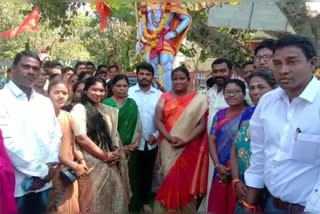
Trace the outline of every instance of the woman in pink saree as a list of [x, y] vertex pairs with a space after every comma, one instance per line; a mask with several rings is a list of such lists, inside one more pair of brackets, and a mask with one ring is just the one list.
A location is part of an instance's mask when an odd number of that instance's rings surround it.
[[15, 178], [14, 169], [9, 158], [5, 149], [4, 144], [3, 138], [1, 130], [0, 131], [0, 213], [16, 213], [17, 209], [15, 200], [14, 196], [15, 184]]
[[158, 103], [156, 118], [156, 125], [161, 134], [159, 147], [161, 168], [164, 176], [164, 180], [155, 198], [155, 212], [177, 211], [188, 212], [192, 213], [196, 211], [195, 197], [206, 193], [207, 184], [208, 162], [208, 148], [206, 132], [206, 120], [207, 104], [205, 96], [189, 90], [190, 79], [188, 70], [184, 67], [177, 67], [172, 73], [173, 90], [163, 94]]

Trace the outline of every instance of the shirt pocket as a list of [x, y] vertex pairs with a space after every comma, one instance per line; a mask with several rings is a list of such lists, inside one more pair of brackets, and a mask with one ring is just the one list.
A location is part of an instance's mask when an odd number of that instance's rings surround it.
[[296, 137], [293, 148], [292, 158], [296, 160], [311, 164], [319, 164], [320, 162], [320, 135], [309, 134], [303, 133], [299, 133]]

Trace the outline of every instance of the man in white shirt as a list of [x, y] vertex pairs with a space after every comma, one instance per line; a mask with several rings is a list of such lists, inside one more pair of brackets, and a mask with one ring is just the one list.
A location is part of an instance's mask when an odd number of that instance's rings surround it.
[[215, 115], [218, 110], [228, 107], [228, 105], [224, 99], [223, 88], [226, 82], [227, 81], [231, 78], [232, 74], [232, 70], [233, 66], [231, 61], [227, 59], [223, 58], [218, 58], [213, 62], [211, 67], [212, 69], [212, 77], [211, 77], [214, 81], [215, 82], [214, 86], [209, 89], [207, 93], [209, 107], [208, 128], [207, 130], [210, 131], [213, 118]]
[[[139, 150], [132, 154], [137, 156], [137, 164], [135, 172], [139, 181], [133, 188], [133, 195], [130, 206], [130, 211], [140, 211], [143, 204], [144, 211], [152, 211], [148, 204], [150, 197], [154, 164], [158, 148], [157, 145], [159, 134], [155, 126], [154, 120], [157, 103], [162, 94], [161, 91], [152, 87], [152, 83], [154, 75], [154, 69], [152, 65], [148, 63], [142, 63], [136, 67], [138, 84], [130, 88], [128, 94], [130, 98], [134, 99], [138, 107], [142, 126], [142, 137], [138, 149]], [[135, 192], [141, 192], [140, 196], [135, 196]]]
[[12, 79], [0, 93], [0, 128], [3, 132], [4, 142], [7, 151], [11, 161], [15, 169], [15, 196], [19, 213], [41, 213], [46, 211], [47, 202], [49, 190], [52, 185], [51, 180], [55, 172], [54, 166], [58, 161], [58, 155], [61, 139], [61, 129], [55, 115], [53, 106], [49, 99], [37, 93], [32, 89], [32, 85], [40, 75], [40, 61], [39, 57], [36, 53], [29, 51], [24, 51], [17, 54], [14, 60], [12, 70]]
[[258, 202], [258, 196], [260, 189], [266, 187], [270, 193], [264, 212], [303, 212], [306, 205], [307, 210], [320, 211], [319, 191], [315, 184], [319, 182], [320, 162], [320, 116], [319, 112], [320, 106], [320, 82], [313, 75], [317, 62], [317, 53], [311, 41], [307, 38], [296, 35], [287, 35], [277, 40], [274, 47], [273, 66], [273, 72], [275, 79], [279, 82], [280, 87], [268, 93], [261, 98], [252, 118], [250, 122], [251, 146], [252, 155], [250, 162], [250, 166], [245, 173], [245, 182], [248, 187], [247, 196], [247, 201], [243, 203], [247, 211], [254, 209]]
[[[214, 116], [220, 110], [224, 108], [229, 107], [224, 98], [223, 89], [225, 84], [228, 80], [232, 78], [236, 78], [232, 71], [233, 67], [232, 63], [229, 59], [223, 58], [219, 58], [212, 62], [211, 66], [212, 70], [211, 77], [214, 84], [207, 92], [207, 97], [209, 109], [209, 112], [207, 124], [207, 132], [210, 132]], [[211, 183], [214, 172], [214, 166], [213, 162], [211, 158], [209, 158], [209, 164], [208, 183], [207, 192], [209, 192], [211, 188]], [[208, 198], [206, 195], [203, 199], [198, 211], [203, 212], [207, 212], [208, 204]]]

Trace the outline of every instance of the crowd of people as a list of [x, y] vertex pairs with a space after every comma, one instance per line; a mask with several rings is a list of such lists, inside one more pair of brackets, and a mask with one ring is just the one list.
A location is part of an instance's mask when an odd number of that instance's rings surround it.
[[54, 62], [42, 62], [37, 54], [31, 51], [24, 51], [16, 55], [9, 73], [10, 79], [0, 91], [0, 213], [40, 213], [48, 211], [69, 212], [160, 212], [175, 211], [192, 213], [197, 211], [229, 213], [238, 212], [289, 212], [320, 211], [319, 191], [320, 185], [320, 162], [319, 158], [320, 144], [320, 83], [314, 75], [317, 64], [316, 48], [308, 38], [297, 35], [285, 35], [277, 40], [267, 39], [255, 48], [254, 59], [243, 64], [240, 74], [236, 73], [232, 62], [226, 58], [219, 58], [213, 61], [212, 70], [207, 81], [207, 94], [196, 93], [191, 86], [191, 76], [186, 66], [180, 66], [171, 71], [172, 91], [166, 91], [158, 80], [154, 78], [155, 71], [151, 64], [144, 62], [136, 66], [137, 85], [131, 86], [128, 77], [115, 65], [101, 65], [96, 68], [92, 62], [78, 62], [73, 69]]

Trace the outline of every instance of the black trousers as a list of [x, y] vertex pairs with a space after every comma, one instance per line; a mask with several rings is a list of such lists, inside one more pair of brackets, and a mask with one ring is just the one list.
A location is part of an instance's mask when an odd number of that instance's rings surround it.
[[50, 191], [50, 189], [48, 189], [41, 192], [36, 193], [32, 192], [20, 197], [15, 198], [16, 200], [17, 206], [19, 213], [24, 214], [41, 214], [46, 212], [47, 208], [48, 199]]
[[144, 151], [135, 151], [132, 155], [136, 158], [136, 163], [134, 167], [129, 167], [129, 174], [132, 179], [130, 182], [131, 183], [131, 187], [133, 194], [133, 198], [132, 196], [129, 209], [131, 212], [136, 211], [140, 211], [143, 205], [148, 203], [151, 198], [151, 192], [153, 173], [154, 165], [158, 149], [157, 147], [149, 151], [146, 144]]

